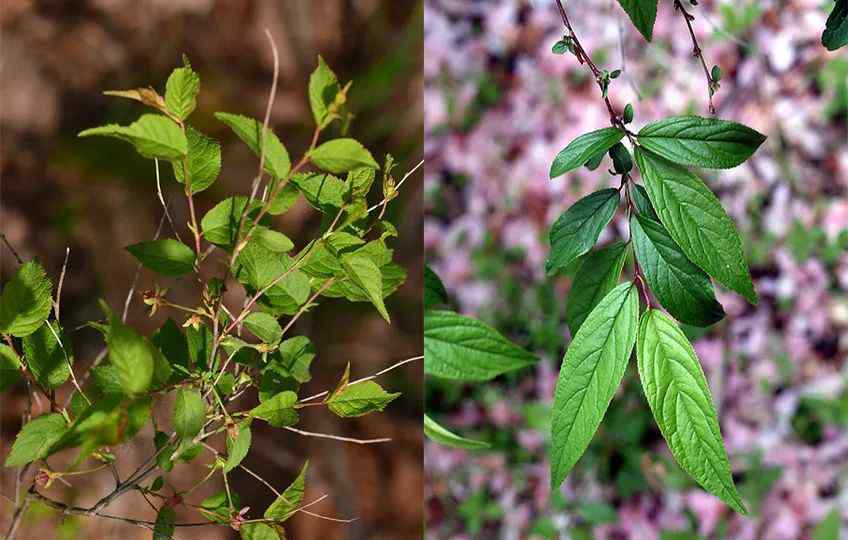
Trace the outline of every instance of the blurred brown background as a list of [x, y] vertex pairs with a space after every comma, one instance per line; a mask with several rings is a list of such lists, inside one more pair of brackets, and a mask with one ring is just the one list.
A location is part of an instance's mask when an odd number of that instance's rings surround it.
[[[123, 246], [152, 238], [161, 215], [151, 162], [136, 155], [130, 145], [107, 139], [77, 139], [76, 132], [96, 124], [129, 122], [141, 113], [141, 105], [100, 95], [102, 90], [154, 85], [158, 90], [185, 52], [201, 77], [201, 92], [192, 123], [222, 142], [224, 166], [217, 184], [196, 198], [199, 216], [226, 195], [248, 192], [257, 159], [211, 113], [221, 110], [262, 118], [272, 76], [272, 54], [263, 32], [268, 27], [280, 51], [280, 83], [270, 123], [296, 160], [307, 146], [313, 128], [306, 95], [306, 82], [320, 52], [343, 81], [354, 80], [349, 103], [356, 116], [351, 133], [368, 147], [380, 163], [388, 151], [396, 157], [401, 175], [422, 159], [421, 59], [422, 13], [421, 3], [368, 0], [262, 1], [234, 0], [95, 0], [75, 2], [0, 0], [0, 80], [2, 129], [0, 227], [25, 260], [37, 256], [56, 282], [67, 245], [71, 255], [62, 296], [62, 319], [75, 348], [77, 370], [89, 363], [103, 344], [95, 331], [75, 327], [101, 316], [96, 301], [99, 297], [120, 310], [135, 272], [135, 262]], [[287, 525], [289, 539], [337, 539], [420, 538], [422, 523], [421, 434], [421, 363], [415, 362], [379, 379], [386, 388], [404, 393], [385, 413], [341, 421], [323, 410], [305, 410], [299, 428], [360, 438], [392, 437], [392, 443], [362, 446], [255, 428], [253, 449], [245, 463], [282, 490], [307, 456], [312, 461], [305, 502], [329, 493], [328, 500], [310, 509], [328, 516], [358, 519], [346, 525], [298, 514]], [[405, 286], [387, 301], [393, 325], [385, 325], [370, 306], [328, 300], [298, 322], [295, 334], [308, 334], [319, 349], [305, 393], [319, 392], [331, 387], [349, 360], [356, 379], [421, 352], [421, 223], [420, 174], [412, 176], [388, 212], [400, 231], [395, 258], [409, 273]], [[56, 512], [34, 506], [18, 538], [150, 538], [150, 531], [94, 518], [59, 518]], [[302, 201], [274, 224], [300, 247], [318, 230], [321, 218]], [[49, 496], [86, 506], [112, 487], [112, 476], [105, 471], [68, 489], [50, 488]], [[26, 394], [19, 388], [2, 398], [2, 451], [5, 456], [19, 427]], [[272, 501], [272, 493], [241, 472], [231, 476], [232, 487], [256, 515]], [[150, 426], [142, 435], [116, 451], [125, 475], [151, 450]], [[162, 166], [165, 196], [178, 227], [188, 221], [183, 193]], [[141, 496], [128, 495], [110, 507], [111, 513], [153, 519]], [[178, 529], [175, 538], [236, 539], [237, 533], [222, 527]], [[197, 465], [177, 465], [169, 477], [185, 488], [206, 471]], [[136, 297], [127, 322], [150, 332], [164, 319], [149, 319]], [[171, 282], [173, 301], [196, 299], [197, 290]], [[0, 502], [0, 529], [5, 531], [13, 509], [5, 496]], [[4, 248], [0, 268], [4, 282], [14, 269], [13, 259]], [[12, 495], [15, 475], [3, 468], [2, 494]], [[152, 286], [151, 276], [142, 271], [139, 291]], [[183, 510], [179, 520], [198, 521], [198, 514]], [[220, 486], [205, 486], [203, 496], [219, 491]], [[223, 449], [223, 439], [212, 444]]]

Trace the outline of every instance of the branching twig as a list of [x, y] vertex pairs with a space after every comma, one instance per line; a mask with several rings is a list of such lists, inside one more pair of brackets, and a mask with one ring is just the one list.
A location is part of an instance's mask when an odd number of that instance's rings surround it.
[[306, 436], [330, 439], [345, 442], [360, 444], [373, 444], [377, 443], [390, 442], [391, 438], [361, 439], [353, 438], [329, 434], [320, 433], [303, 430], [289, 426], [284, 426], [284, 429]]
[[692, 23], [695, 17], [686, 10], [680, 0], [674, 0], [675, 9], [680, 12], [686, 23], [693, 45], [693, 56], [699, 59], [707, 81], [708, 91], [708, 105], [710, 113], [714, 115], [716, 112], [712, 97], [718, 89], [718, 81], [714, 79], [710, 70], [704, 58], [702, 50], [695, 35]]

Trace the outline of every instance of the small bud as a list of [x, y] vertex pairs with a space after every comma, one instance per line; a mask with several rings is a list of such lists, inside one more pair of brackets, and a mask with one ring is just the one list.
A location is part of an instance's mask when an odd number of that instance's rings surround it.
[[620, 76], [622, 72], [620, 69], [616, 69], [610, 73], [610, 77], [611, 79], [615, 79], [619, 77]]
[[632, 122], [634, 115], [634, 110], [632, 104], [628, 103], [625, 107], [623, 113], [623, 122], [626, 124]]
[[54, 475], [48, 470], [43, 468], [38, 470], [35, 476], [35, 483], [39, 486], [46, 489], [50, 487], [54, 479]]
[[720, 81], [722, 76], [722, 72], [718, 65], [713, 65], [712, 69], [711, 70], [711, 78], [716, 82]]
[[174, 508], [182, 504], [183, 500], [181, 496], [180, 495], [175, 493], [170, 497], [167, 499], [167, 503], [170, 507]]

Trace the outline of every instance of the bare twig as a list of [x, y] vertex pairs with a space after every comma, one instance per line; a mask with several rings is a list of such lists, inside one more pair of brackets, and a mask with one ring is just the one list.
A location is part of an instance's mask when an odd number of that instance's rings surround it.
[[23, 260], [18, 253], [11, 244], [5, 234], [0, 233], [0, 238], [15, 258], [18, 264], [23, 264]]
[[164, 216], [167, 220], [175, 237], [182, 243], [182, 240], [170, 214], [169, 208], [164, 198], [162, 190], [160, 178], [159, 163], [158, 159], [154, 159], [155, 169], [157, 195], [164, 212]]
[[360, 444], [373, 444], [377, 443], [390, 442], [391, 438], [362, 439], [352, 438], [329, 434], [320, 433], [303, 430], [289, 426], [284, 426], [284, 429], [306, 436], [330, 439], [345, 442]]
[[58, 282], [56, 296], [54, 303], [54, 314], [57, 321], [60, 319], [60, 307], [61, 295], [64, 281], [69, 260], [70, 248], [66, 246], [66, 251], [64, 260], [60, 275]]
[[718, 89], [718, 82], [713, 78], [710, 70], [704, 58], [702, 50], [695, 35], [692, 22], [696, 18], [687, 11], [680, 0], [674, 0], [675, 9], [680, 12], [687, 26], [693, 45], [693, 56], [699, 59], [707, 81], [708, 91], [708, 105], [710, 113], [714, 115], [716, 112], [712, 97]]

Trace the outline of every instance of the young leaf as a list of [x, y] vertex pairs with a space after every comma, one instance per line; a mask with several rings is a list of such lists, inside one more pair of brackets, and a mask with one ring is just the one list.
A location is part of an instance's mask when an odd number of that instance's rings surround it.
[[175, 431], [181, 438], [186, 439], [191, 438], [199, 433], [205, 420], [205, 405], [199, 391], [192, 389], [179, 389], [174, 402], [172, 417], [172, 423]]
[[716, 412], [705, 376], [695, 352], [684, 334], [673, 320], [655, 308], [644, 312], [640, 322], [637, 349], [638, 369], [647, 400], [659, 427], [673, 455], [682, 468], [703, 487], [743, 515], [747, 513], [743, 503], [734, 485], [726, 452], [723, 445]]
[[365, 254], [358, 251], [357, 252], [349, 253], [342, 255], [340, 259], [342, 266], [347, 276], [366, 293], [368, 298], [383, 318], [390, 323], [390, 318], [385, 306], [383, 298], [383, 294], [382, 275], [377, 265]]
[[357, 141], [350, 138], [341, 138], [328, 141], [320, 145], [310, 153], [310, 159], [320, 169], [337, 174], [353, 170], [363, 166], [379, 170], [379, 166], [372, 156], [370, 152]]
[[426, 374], [448, 379], [468, 381], [485, 381], [507, 372], [525, 368], [537, 362], [536, 357], [508, 340], [494, 329], [478, 320], [449, 311], [427, 310], [424, 316], [424, 370]]
[[822, 44], [829, 50], [833, 51], [848, 44], [848, 0], [836, 0], [833, 9], [827, 18], [825, 29], [822, 34], [821, 39]]
[[305, 383], [312, 379], [309, 371], [310, 365], [315, 356], [315, 347], [306, 336], [296, 336], [280, 343], [278, 349], [268, 354], [266, 366], [263, 371], [263, 375], [268, 372], [272, 372], [280, 377], [292, 379], [298, 383]]
[[648, 124], [639, 131], [637, 139], [642, 147], [674, 163], [718, 169], [731, 168], [743, 163], [767, 139], [764, 135], [744, 125], [718, 119], [693, 116], [667, 118]]
[[156, 114], [144, 114], [139, 119], [128, 126], [113, 124], [88, 129], [79, 133], [79, 137], [94, 136], [105, 136], [114, 137], [131, 143], [142, 156], [152, 159], [156, 158], [170, 161], [181, 160], [187, 153], [188, 143], [185, 135], [176, 123], [164, 116]]
[[62, 415], [57, 413], [53, 413], [37, 417], [24, 425], [14, 441], [11, 451], [5, 461], [5, 467], [14, 467], [21, 466], [41, 458], [46, 457], [51, 446], [59, 440], [68, 428]]
[[53, 333], [54, 329], [61, 338], [63, 334], [62, 329], [56, 325], [48, 327], [49, 322], [45, 322], [37, 331], [25, 337], [22, 341], [25, 361], [33, 377], [42, 388], [49, 389], [56, 389], [68, 380], [70, 372], [70, 368], [60, 344]]
[[426, 414], [424, 416], [424, 433], [430, 439], [438, 443], [455, 448], [468, 449], [478, 449], [487, 448], [490, 446], [487, 442], [473, 440], [462, 437], [451, 432], [436, 422]]
[[297, 399], [297, 394], [291, 391], [283, 391], [264, 401], [250, 411], [251, 416], [265, 420], [273, 426], [278, 427], [290, 426], [296, 424], [299, 419], [295, 406]]
[[[240, 115], [221, 112], [216, 112], [213, 116], [229, 126], [238, 137], [253, 151], [256, 156], [260, 156], [260, 142], [263, 124], [255, 119]], [[291, 167], [289, 155], [285, 147], [270, 128], [265, 133], [264, 142], [265, 140], [264, 170], [276, 180], [283, 180], [288, 174]]]
[[196, 256], [193, 250], [178, 240], [169, 238], [142, 242], [125, 247], [127, 250], [147, 268], [165, 276], [180, 276], [191, 272], [194, 268]]
[[309, 101], [316, 124], [321, 128], [326, 127], [336, 116], [331, 113], [331, 107], [335, 101], [340, 88], [337, 78], [333, 71], [328, 67], [323, 58], [319, 54], [318, 59], [318, 65], [310, 76], [309, 85]]
[[567, 267], [575, 260], [589, 251], [595, 244], [602, 230], [611, 221], [619, 202], [619, 193], [617, 189], [610, 188], [597, 191], [581, 199], [561, 214], [550, 230], [551, 254], [546, 264], [546, 268], [549, 275]]
[[280, 522], [285, 521], [293, 512], [299, 508], [302, 502], [305, 490], [305, 478], [309, 463], [307, 460], [302, 467], [298, 475], [295, 479], [286, 489], [266, 510], [264, 514], [264, 518]]
[[722, 284], [744, 296], [751, 304], [756, 304], [757, 298], [744, 256], [741, 239], [732, 221], [715, 196], [698, 177], [687, 170], [641, 149], [636, 148], [636, 159], [653, 206], [670, 235], [690, 260]]
[[567, 301], [565, 314], [572, 336], [576, 334], [580, 327], [593, 309], [616, 285], [620, 277], [627, 254], [626, 245], [619, 241], [606, 247], [596, 250], [588, 255], [575, 276]]
[[154, 362], [152, 346], [146, 339], [124, 324], [118, 318], [113, 317], [107, 340], [110, 363], [115, 369], [115, 375], [123, 391], [129, 395], [137, 395], [142, 394], [148, 390], [152, 382], [154, 370]]
[[36, 331], [47, 319], [52, 307], [52, 286], [42, 266], [34, 261], [29, 261], [20, 266], [12, 279], [4, 285], [0, 299], [0, 333], [10, 334], [16, 337], [24, 337]]
[[622, 8], [627, 14], [633, 24], [648, 42], [652, 40], [652, 34], [657, 12], [657, 0], [618, 0]]
[[550, 168], [550, 178], [552, 179], [580, 167], [599, 154], [607, 152], [612, 146], [623, 138], [624, 132], [616, 127], [609, 127], [581, 135], [568, 144], [564, 149], [557, 154]]
[[319, 173], [308, 173], [293, 175], [291, 182], [299, 189], [309, 203], [318, 210], [327, 213], [336, 211], [344, 205], [344, 198], [347, 188], [344, 182], [340, 179], [330, 174], [317, 172]]
[[196, 107], [196, 97], [199, 91], [200, 80], [199, 76], [188, 64], [183, 67], [174, 69], [166, 81], [165, 99], [165, 103], [169, 112], [180, 119], [185, 120]]
[[551, 430], [551, 486], [556, 489], [562, 482], [588, 446], [604, 415], [622, 379], [635, 342], [639, 305], [637, 287], [632, 283], [622, 283], [608, 293], [588, 316], [567, 349], [557, 383], [554, 400]]
[[0, 391], [4, 390], [18, 382], [22, 378], [21, 363], [20, 359], [13, 349], [7, 345], [0, 343]]
[[352, 385], [348, 385], [341, 391], [333, 396], [326, 402], [328, 407], [332, 412], [341, 417], [358, 417], [376, 411], [381, 411], [401, 393], [387, 393], [380, 385], [373, 381], [365, 381]]
[[175, 528], [176, 514], [173, 508], [167, 504], [164, 504], [158, 511], [153, 531], [153, 540], [171, 540], [173, 536]]
[[272, 344], [276, 344], [282, 336], [282, 330], [276, 318], [266, 312], [251, 312], [244, 320], [243, 323], [248, 330], [265, 343]]
[[280, 537], [275, 529], [266, 523], [257, 522], [241, 524], [240, 531], [241, 540], [280, 540]]
[[226, 439], [227, 454], [228, 454], [226, 462], [224, 466], [224, 472], [228, 473], [237, 467], [243, 460], [249, 451], [252, 440], [252, 436], [249, 422], [243, 422], [237, 425], [238, 433], [234, 439], [229, 436]]
[[[213, 184], [218, 177], [221, 167], [221, 148], [219, 143], [190, 126], [187, 126], [186, 131], [188, 148], [186, 165], [188, 170], [192, 193], [197, 193], [203, 191]], [[185, 173], [183, 160], [172, 162], [176, 182], [184, 184]]]
[[650, 287], [662, 305], [678, 320], [687, 324], [704, 327], [719, 321], [724, 315], [724, 310], [715, 298], [713, 288], [708, 275], [688, 260], [685, 255], [660, 223], [637, 214], [631, 217], [630, 228], [637, 261], [641, 268]]
[[437, 274], [427, 265], [425, 265], [424, 274], [424, 309], [430, 309], [439, 304], [446, 304], [448, 301], [448, 296], [445, 288]]

